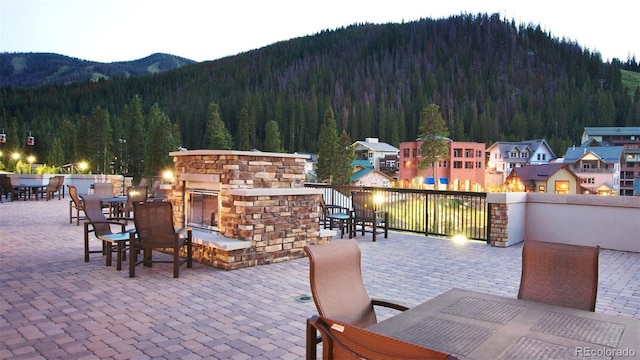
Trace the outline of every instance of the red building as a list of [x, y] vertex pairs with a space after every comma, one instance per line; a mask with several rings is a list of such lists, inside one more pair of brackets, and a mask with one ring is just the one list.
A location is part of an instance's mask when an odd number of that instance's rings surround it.
[[417, 165], [421, 158], [419, 154], [421, 141], [406, 142], [400, 143], [399, 156], [399, 186], [409, 188], [419, 188], [445, 190], [472, 191], [481, 191], [484, 187], [485, 165], [485, 153], [486, 147], [484, 143], [466, 142], [457, 142], [449, 140], [449, 157], [441, 160], [436, 164], [436, 174], [435, 179], [433, 165], [423, 170], [418, 170]]

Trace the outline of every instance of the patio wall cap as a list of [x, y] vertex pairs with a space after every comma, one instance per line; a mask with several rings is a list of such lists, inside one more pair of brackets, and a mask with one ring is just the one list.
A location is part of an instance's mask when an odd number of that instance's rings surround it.
[[505, 204], [522, 203], [527, 202], [527, 193], [521, 192], [503, 192], [501, 193], [487, 193], [487, 202], [490, 203]]
[[576, 194], [557, 194], [535, 193], [514, 192], [510, 193], [487, 193], [487, 202], [495, 204], [539, 203], [561, 204], [570, 205], [602, 206], [613, 207], [640, 208], [640, 197], [622, 196], [604, 196]]
[[178, 156], [196, 156], [219, 155], [253, 156], [262, 157], [269, 157], [292, 158], [300, 158], [307, 159], [311, 156], [307, 154], [274, 153], [276, 152], [247, 151], [227, 150], [198, 149], [200, 150], [191, 150], [170, 152], [169, 155], [177, 157]]
[[254, 188], [252, 189], [231, 189], [227, 191], [228, 195], [243, 196], [277, 196], [300, 195], [318, 195], [323, 194], [323, 189], [301, 188]]

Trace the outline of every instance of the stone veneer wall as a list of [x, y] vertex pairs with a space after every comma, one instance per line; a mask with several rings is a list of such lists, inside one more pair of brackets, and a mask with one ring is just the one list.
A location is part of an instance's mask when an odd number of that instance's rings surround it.
[[490, 222], [491, 220], [490, 229], [489, 240], [492, 246], [501, 247], [508, 247], [508, 204], [490, 204]]
[[227, 238], [250, 242], [251, 246], [245, 249], [225, 250], [224, 249], [195, 247], [195, 258], [220, 268], [233, 269], [283, 261], [304, 256], [303, 247], [308, 244], [325, 243], [330, 239], [321, 237], [319, 224], [320, 212], [318, 205], [322, 191], [304, 188], [304, 169], [306, 156], [289, 154], [215, 150], [193, 150], [172, 153], [178, 180], [173, 186], [169, 199], [173, 202], [176, 226], [184, 226], [184, 204], [185, 186], [211, 181], [219, 187], [220, 215], [219, 231], [221, 235]]

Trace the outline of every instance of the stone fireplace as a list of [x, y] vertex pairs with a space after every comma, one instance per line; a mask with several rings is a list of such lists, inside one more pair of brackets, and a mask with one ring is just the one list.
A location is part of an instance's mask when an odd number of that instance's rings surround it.
[[189, 150], [169, 153], [175, 159], [176, 179], [167, 198], [173, 203], [175, 227], [189, 226], [194, 229], [194, 260], [229, 270], [284, 261], [305, 256], [303, 250], [305, 245], [329, 242], [334, 232], [320, 229], [319, 222], [320, 215], [319, 200], [323, 191], [304, 187], [304, 167], [307, 155], [269, 153], [253, 151], [207, 150]]

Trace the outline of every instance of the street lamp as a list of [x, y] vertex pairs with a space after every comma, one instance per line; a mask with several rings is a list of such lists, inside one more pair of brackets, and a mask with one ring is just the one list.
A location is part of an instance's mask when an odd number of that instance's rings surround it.
[[35, 161], [35, 157], [33, 155], [29, 155], [31, 156], [28, 156], [27, 161], [28, 161], [30, 165], [29, 170], [29, 174], [31, 174], [33, 169], [33, 164]]
[[78, 169], [82, 174], [88, 167], [88, 166], [87, 162], [83, 161], [79, 163], [78, 164]]

